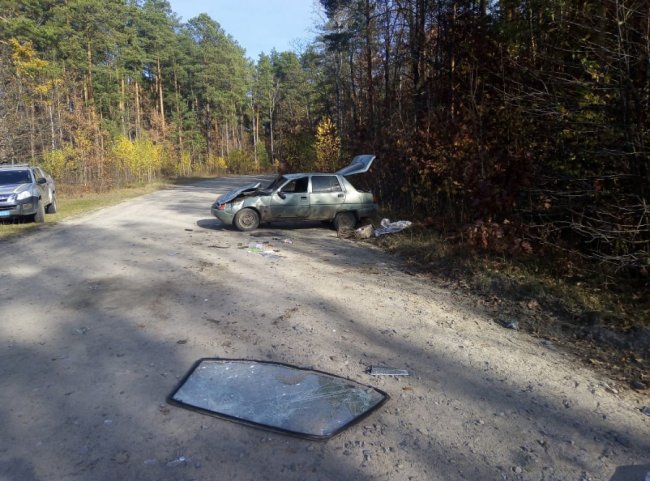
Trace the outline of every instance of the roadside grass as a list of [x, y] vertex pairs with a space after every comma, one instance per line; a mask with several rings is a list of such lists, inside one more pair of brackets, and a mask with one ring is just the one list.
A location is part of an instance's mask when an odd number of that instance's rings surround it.
[[608, 322], [617, 321], [619, 329], [628, 329], [633, 325], [650, 327], [650, 299], [643, 294], [648, 285], [648, 279], [631, 278], [605, 271], [601, 266], [561, 254], [527, 255], [499, 254], [472, 249], [454, 239], [445, 239], [431, 229], [417, 226], [399, 233], [378, 238], [377, 243], [387, 250], [404, 258], [412, 265], [434, 276], [451, 281], [460, 281], [473, 290], [484, 294], [499, 295], [518, 301], [534, 298], [552, 297], [556, 299], [555, 306], [559, 313], [577, 318], [591, 317], [585, 321], [593, 321], [593, 316], [596, 312]]
[[603, 266], [561, 253], [502, 254], [472, 249], [455, 238], [443, 237], [432, 229], [422, 226], [415, 226], [402, 232], [378, 238], [372, 242], [406, 260], [411, 271], [426, 275], [455, 290], [476, 296], [479, 303], [496, 321], [517, 320], [521, 329], [570, 349], [586, 362], [606, 370], [620, 380], [638, 384], [639, 379], [650, 389], [650, 358], [647, 354], [650, 337], [650, 299], [648, 295], [649, 279], [607, 271]]
[[130, 186], [99, 193], [93, 192], [79, 192], [70, 186], [59, 186], [57, 197], [58, 210], [56, 214], [46, 214], [45, 224], [38, 224], [27, 220], [7, 221], [0, 224], [0, 239], [4, 239], [41, 228], [46, 224], [56, 223], [68, 218], [91, 212], [99, 209], [117, 204], [125, 200], [147, 194], [168, 187], [168, 183], [162, 182], [150, 183], [152, 184]]

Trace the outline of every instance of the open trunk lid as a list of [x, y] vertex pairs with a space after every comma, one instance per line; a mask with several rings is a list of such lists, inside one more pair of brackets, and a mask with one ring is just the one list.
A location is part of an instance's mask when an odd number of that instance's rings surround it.
[[376, 156], [371, 154], [365, 154], [363, 155], [359, 155], [354, 157], [349, 165], [343, 168], [336, 172], [336, 174], [345, 176], [358, 174], [367, 172], [372, 164]]

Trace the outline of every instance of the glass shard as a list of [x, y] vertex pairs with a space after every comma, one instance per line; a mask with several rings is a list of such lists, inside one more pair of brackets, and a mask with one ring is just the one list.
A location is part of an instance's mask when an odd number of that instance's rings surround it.
[[326, 439], [338, 433], [366, 416], [379, 407], [389, 398], [387, 394], [377, 389], [326, 373], [274, 362], [218, 359], [202, 359], [197, 362], [173, 393], [169, 396], [168, 401], [172, 404], [245, 424], [312, 439]]

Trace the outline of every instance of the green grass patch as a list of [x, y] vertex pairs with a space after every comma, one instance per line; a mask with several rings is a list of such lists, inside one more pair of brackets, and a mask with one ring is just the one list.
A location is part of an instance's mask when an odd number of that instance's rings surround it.
[[[139, 185], [116, 189], [101, 193], [89, 192], [77, 192], [73, 186], [60, 186], [57, 196], [58, 210], [57, 214], [46, 214], [45, 223], [50, 224], [72, 217], [88, 213], [103, 208], [115, 205], [125, 200], [141, 196], [168, 187], [168, 183], [159, 182], [143, 185]], [[0, 224], [0, 239], [3, 239], [41, 228], [44, 225], [22, 220], [14, 222], [8, 222]]]

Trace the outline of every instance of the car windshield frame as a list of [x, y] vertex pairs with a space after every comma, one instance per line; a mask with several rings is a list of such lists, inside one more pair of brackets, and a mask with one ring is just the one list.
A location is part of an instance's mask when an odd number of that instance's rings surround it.
[[279, 175], [263, 190], [268, 191], [272, 191], [270, 192], [277, 190], [282, 187], [290, 180], [283, 175]]
[[16, 185], [29, 183], [33, 183], [33, 177], [29, 169], [19, 170], [0, 170], [0, 185]]

